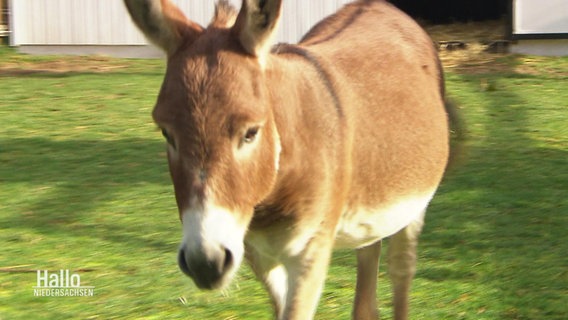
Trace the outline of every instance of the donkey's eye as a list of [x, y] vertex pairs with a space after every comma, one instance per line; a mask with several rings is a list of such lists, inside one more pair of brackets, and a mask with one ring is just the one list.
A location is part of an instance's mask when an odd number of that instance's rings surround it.
[[162, 134], [168, 143], [169, 144], [175, 149], [176, 148], [175, 141], [168, 133], [165, 129], [163, 129], [161, 130]]
[[254, 127], [252, 127], [247, 130], [243, 138], [243, 142], [248, 143], [252, 143], [255, 139], [260, 129], [260, 127], [256, 126]]

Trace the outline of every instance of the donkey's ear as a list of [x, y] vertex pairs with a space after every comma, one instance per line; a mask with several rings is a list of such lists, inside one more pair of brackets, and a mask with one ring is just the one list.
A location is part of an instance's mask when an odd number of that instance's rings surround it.
[[280, 19], [282, 0], [243, 0], [241, 9], [238, 16], [233, 29], [234, 34], [238, 36], [240, 42], [243, 47], [248, 53], [258, 57], [262, 64], [269, 53], [275, 35], [277, 30], [277, 26]]
[[203, 31], [202, 27], [186, 18], [182, 11], [168, 0], [123, 0], [133, 21], [149, 40], [161, 48], [170, 55], [176, 51], [182, 43], [194, 41], [199, 35]]

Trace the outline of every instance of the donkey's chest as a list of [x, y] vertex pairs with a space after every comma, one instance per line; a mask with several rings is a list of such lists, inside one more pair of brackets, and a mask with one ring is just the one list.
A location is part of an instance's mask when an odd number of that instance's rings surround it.
[[374, 207], [357, 205], [346, 209], [340, 219], [336, 229], [336, 235], [335, 248], [357, 248], [364, 247], [394, 234], [415, 220], [419, 219], [432, 197], [432, 194], [424, 195], [408, 197], [384, 206], [378, 206]]

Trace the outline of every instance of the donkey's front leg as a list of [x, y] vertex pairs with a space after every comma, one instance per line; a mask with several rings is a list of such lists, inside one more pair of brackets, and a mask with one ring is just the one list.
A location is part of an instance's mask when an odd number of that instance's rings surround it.
[[288, 278], [287, 273], [283, 265], [275, 257], [262, 253], [250, 245], [247, 247], [246, 254], [252, 269], [256, 275], [264, 284], [270, 295], [274, 310], [277, 319], [283, 318], [283, 313], [285, 308], [288, 286]]
[[284, 264], [288, 274], [288, 290], [286, 300], [286, 305], [281, 320], [308, 320], [313, 318], [317, 308], [318, 303], [324, 284], [333, 245], [333, 234], [326, 235], [318, 234], [310, 240], [300, 254], [285, 259]]

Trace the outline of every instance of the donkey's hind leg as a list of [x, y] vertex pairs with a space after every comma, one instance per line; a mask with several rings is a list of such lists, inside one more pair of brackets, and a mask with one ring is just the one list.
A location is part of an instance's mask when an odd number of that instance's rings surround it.
[[357, 280], [355, 298], [352, 315], [354, 320], [374, 320], [378, 319], [378, 314], [376, 293], [378, 273], [378, 269], [381, 251], [382, 241], [379, 241], [375, 243], [357, 250]]
[[388, 258], [388, 268], [393, 287], [394, 293], [393, 299], [395, 320], [404, 320], [408, 319], [409, 294], [412, 280], [416, 270], [416, 249], [419, 236], [423, 225], [424, 211], [419, 217], [394, 235], [389, 239]]

